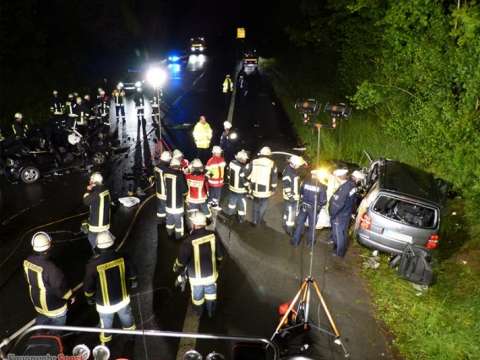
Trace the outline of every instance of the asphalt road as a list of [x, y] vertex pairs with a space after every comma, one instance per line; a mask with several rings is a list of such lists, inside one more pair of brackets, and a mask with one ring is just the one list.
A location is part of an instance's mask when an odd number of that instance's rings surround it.
[[[174, 275], [171, 270], [179, 244], [168, 239], [165, 229], [156, 227], [155, 200], [148, 197], [152, 190], [147, 190], [142, 208], [125, 209], [118, 205], [113, 215], [113, 232], [122, 248], [135, 262], [139, 271], [139, 287], [131, 298], [138, 328], [254, 336], [270, 338], [279, 320], [276, 310], [279, 304], [291, 300], [307, 273], [310, 251], [304, 245], [294, 250], [281, 227], [282, 201], [280, 188], [270, 202], [265, 225], [254, 228], [247, 224], [239, 225], [219, 216], [216, 225], [228, 252], [219, 280], [218, 309], [214, 320], [203, 317], [199, 320], [191, 314], [189, 292], [183, 293], [173, 287]], [[35, 314], [30, 303], [20, 267], [23, 259], [31, 251], [29, 242], [35, 226], [54, 233], [54, 257], [65, 271], [71, 284], [76, 285], [82, 280], [84, 263], [91, 254], [87, 240], [78, 233], [80, 221], [86, 217], [81, 201], [89, 174], [76, 172], [71, 174], [49, 178], [31, 186], [1, 182], [0, 247], [0, 327], [2, 336], [7, 336], [32, 319]], [[318, 236], [319, 240], [313, 252], [313, 276], [317, 281], [353, 359], [367, 359], [392, 358], [384, 332], [374, 318], [368, 294], [358, 274], [358, 256], [351, 250], [345, 260], [334, 259], [324, 241], [328, 238], [328, 230], [321, 230]], [[214, 142], [218, 141], [230, 102], [221, 92], [221, 84], [226, 73], [232, 73], [236, 65], [235, 58], [227, 53], [208, 56], [202, 66], [192, 63], [182, 66], [179, 73], [172, 74], [165, 96], [166, 105], [162, 133], [169, 145], [180, 148], [191, 159], [194, 154], [191, 130], [199, 115], [205, 115], [214, 129]], [[266, 78], [260, 74], [248, 76], [248, 94], [237, 93], [233, 122], [245, 148], [253, 153], [266, 144], [279, 151], [290, 151], [296, 144], [290, 125]], [[129, 150], [115, 159], [106, 171], [108, 182], [116, 198], [139, 186], [147, 188], [146, 180], [134, 181], [149, 175], [158, 131], [152, 124], [147, 110], [145, 126], [138, 126], [131, 100], [127, 106], [128, 120], [124, 127], [112, 120], [112, 131]], [[140, 338], [131, 341], [117, 336], [112, 347], [116, 354], [130, 355], [137, 359], [175, 359], [182, 350], [193, 346], [205, 355], [212, 349], [229, 355], [231, 343], [207, 341], [188, 342], [175, 340]], [[305, 355], [315, 359], [343, 359], [342, 350], [325, 334], [311, 330], [308, 335], [311, 346]], [[95, 326], [98, 320], [94, 308], [86, 306], [80, 294], [69, 315], [69, 325]], [[327, 330], [329, 324], [315, 299], [312, 303], [311, 319]], [[97, 336], [73, 337], [69, 341], [96, 344]], [[276, 157], [280, 170], [284, 165], [285, 158]], [[59, 221], [47, 226], [41, 224]]]

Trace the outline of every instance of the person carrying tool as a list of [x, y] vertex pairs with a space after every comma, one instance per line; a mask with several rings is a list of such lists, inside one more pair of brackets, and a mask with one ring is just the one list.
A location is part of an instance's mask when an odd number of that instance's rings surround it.
[[173, 266], [174, 273], [181, 273], [186, 269], [191, 288], [192, 302], [194, 306], [194, 310], [197, 315], [201, 316], [205, 307], [210, 318], [214, 316], [217, 297], [217, 283], [219, 262], [223, 261], [223, 255], [224, 251], [222, 243], [217, 233], [205, 229], [208, 218], [202, 213], [197, 211], [191, 215], [189, 219], [192, 225], [192, 229], [188, 237], [182, 242], [178, 256]]
[[166, 191], [165, 186], [164, 175], [169, 166], [172, 156], [169, 151], [163, 151], [160, 157], [159, 164], [154, 167], [154, 177], [156, 190], [157, 204], [157, 219], [159, 225], [164, 225], [166, 217], [166, 209], [165, 211], [166, 203]]
[[[124, 330], [134, 330], [136, 327], [130, 303], [130, 290], [137, 287], [136, 271], [133, 265], [126, 256], [119, 254], [113, 247], [114, 243], [114, 239], [108, 230], [98, 234], [96, 246], [98, 253], [91, 258], [87, 264], [83, 284], [85, 296], [89, 305], [96, 305], [96, 309], [99, 315], [101, 329], [112, 329], [115, 314], [117, 314]], [[102, 332], [100, 334], [100, 340], [102, 344], [108, 343], [113, 337], [109, 334]]]
[[297, 213], [300, 196], [300, 184], [301, 180], [297, 170], [306, 163], [303, 158], [299, 156], [294, 155], [289, 158], [288, 163], [283, 172], [282, 177], [284, 206], [283, 221], [283, 225], [285, 232], [292, 237], [295, 224], [295, 220]]
[[178, 157], [173, 157], [170, 163], [170, 167], [164, 171], [164, 176], [166, 199], [165, 203], [166, 209], [166, 226], [168, 235], [172, 237], [175, 232], [175, 239], [181, 239], [184, 235], [184, 197], [188, 190], [180, 160]]
[[110, 210], [111, 198], [109, 190], [103, 185], [103, 177], [100, 173], [96, 172], [90, 176], [89, 183], [87, 187], [87, 191], [83, 196], [83, 203], [89, 207], [88, 230], [88, 240], [91, 246], [92, 250], [96, 248], [98, 234], [106, 231], [110, 229]]
[[252, 225], [255, 226], [265, 221], [263, 220], [268, 204], [268, 200], [274, 193], [276, 189], [278, 177], [277, 172], [277, 168], [274, 161], [271, 158], [272, 153], [269, 147], [266, 146], [261, 149], [258, 157], [251, 162], [251, 171], [248, 178], [250, 188], [250, 192], [253, 197], [253, 218]]
[[305, 225], [305, 222], [308, 218], [308, 224], [309, 228], [308, 235], [308, 245], [313, 246], [314, 236], [318, 215], [322, 207], [327, 203], [326, 194], [326, 186], [320, 182], [319, 174], [314, 169], [311, 173], [309, 178], [301, 185], [300, 192], [300, 201], [299, 212], [296, 221], [294, 234], [291, 242], [293, 246], [299, 246]]
[[208, 202], [209, 200], [209, 205], [217, 210], [221, 210], [221, 207], [219, 206], [221, 195], [222, 189], [224, 184], [225, 162], [224, 158], [222, 156], [222, 149], [218, 146], [213, 146], [212, 153], [213, 156], [209, 159], [206, 165], [206, 170], [208, 179], [209, 191]]
[[237, 215], [237, 219], [239, 223], [243, 223], [245, 219], [247, 206], [246, 198], [249, 184], [247, 180], [250, 173], [250, 166], [248, 163], [248, 155], [245, 150], [241, 150], [236, 154], [235, 159], [229, 163], [227, 171], [228, 184], [230, 192], [228, 199], [228, 205], [227, 209], [224, 209], [224, 213], [229, 216], [233, 215], [236, 211]]
[[38, 232], [33, 235], [31, 243], [34, 253], [28, 257], [23, 262], [23, 268], [26, 281], [29, 287], [30, 298], [37, 314], [36, 321], [36, 325], [50, 325], [61, 326], [66, 324], [67, 316], [67, 306], [75, 301], [72, 292], [68, 286], [63, 272], [59, 269], [51, 259], [50, 253], [52, 240], [49, 234], [45, 232]]

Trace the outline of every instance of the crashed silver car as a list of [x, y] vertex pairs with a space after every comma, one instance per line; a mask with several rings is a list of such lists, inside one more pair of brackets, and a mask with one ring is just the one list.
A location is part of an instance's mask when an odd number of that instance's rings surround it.
[[358, 241], [367, 247], [392, 254], [398, 254], [402, 253], [406, 245], [410, 244], [433, 250], [438, 246], [441, 212], [442, 195], [435, 180], [432, 175], [408, 165], [395, 161], [381, 159], [373, 162], [368, 170], [366, 182], [367, 193], [359, 205], [355, 225], [355, 234]]

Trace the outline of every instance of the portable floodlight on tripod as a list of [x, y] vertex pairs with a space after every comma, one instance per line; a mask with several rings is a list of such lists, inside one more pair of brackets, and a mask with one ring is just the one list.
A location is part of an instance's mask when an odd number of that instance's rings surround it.
[[[283, 332], [302, 327], [306, 330], [310, 327], [335, 338], [334, 343], [342, 348], [345, 358], [351, 356], [342, 341], [340, 333], [330, 312], [317, 282], [312, 276], [313, 264], [313, 254], [315, 239], [316, 223], [318, 219], [318, 215], [314, 216], [315, 224], [309, 224], [309, 231], [312, 231], [310, 254], [309, 274], [302, 282], [298, 291], [289, 305], [288, 309], [282, 317], [271, 339], [273, 341], [275, 337]], [[332, 331], [325, 329], [314, 323], [310, 319], [310, 305], [312, 294], [312, 287], [320, 302], [326, 315]], [[289, 326], [284, 327], [288, 322], [291, 314], [296, 321], [300, 316], [300, 322]], [[317, 211], [317, 193], [314, 202], [314, 211]], [[315, 176], [316, 186], [319, 187], [318, 180]]]

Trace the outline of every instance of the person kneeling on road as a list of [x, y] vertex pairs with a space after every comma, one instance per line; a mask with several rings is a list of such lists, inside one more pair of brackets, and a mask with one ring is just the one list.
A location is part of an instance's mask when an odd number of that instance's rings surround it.
[[188, 188], [187, 199], [187, 211], [190, 213], [197, 211], [201, 211], [209, 220], [211, 217], [211, 213], [207, 203], [208, 191], [209, 190], [207, 181], [202, 162], [198, 159], [193, 159], [190, 168], [190, 172], [185, 176], [186, 178]]
[[347, 175], [349, 170], [345, 169], [339, 169], [334, 172], [335, 176], [340, 179], [341, 185], [332, 196], [329, 205], [329, 210], [331, 225], [331, 237], [333, 244], [334, 255], [341, 257], [344, 257], [346, 253], [348, 240], [348, 236], [347, 232], [358, 196], [357, 185], [364, 177], [363, 173], [357, 170], [353, 172], [349, 179]]
[[312, 171], [310, 176], [302, 185], [300, 191], [300, 204], [299, 213], [296, 220], [295, 229], [292, 241], [292, 246], [298, 246], [300, 243], [302, 234], [305, 226], [305, 222], [308, 217], [308, 246], [312, 246], [314, 241], [314, 237], [318, 215], [322, 207], [326, 205], [327, 201], [326, 196], [326, 186], [319, 181], [318, 174], [315, 170]]
[[110, 210], [111, 198], [109, 190], [103, 185], [103, 178], [101, 174], [95, 171], [90, 177], [89, 185], [87, 187], [87, 191], [83, 196], [83, 203], [89, 207], [88, 232], [88, 240], [93, 250], [96, 247], [98, 234], [110, 229]]
[[51, 238], [46, 232], [38, 232], [33, 235], [31, 243], [34, 253], [24, 260], [23, 264], [23, 268], [26, 280], [29, 286], [29, 291], [31, 300], [37, 313], [36, 322], [37, 325], [48, 325], [61, 326], [66, 324], [67, 314], [67, 305], [74, 302], [72, 291], [68, 286], [63, 272], [58, 268], [50, 258]]
[[171, 236], [175, 233], [175, 239], [181, 239], [184, 235], [184, 197], [188, 190], [184, 174], [182, 170], [180, 158], [174, 157], [170, 163], [170, 167], [164, 173], [164, 177], [166, 197], [166, 226], [168, 235]]
[[210, 319], [214, 315], [217, 296], [218, 264], [223, 258], [224, 248], [218, 235], [214, 232], [205, 229], [207, 219], [203, 213], [196, 211], [190, 218], [192, 230], [189, 236], [182, 242], [177, 259], [174, 264], [173, 269], [174, 273], [182, 273], [185, 269], [188, 276], [191, 288], [192, 300], [196, 314], [201, 317], [205, 305]]
[[228, 199], [228, 207], [224, 211], [225, 215], [232, 216], [236, 211], [238, 215], [237, 219], [239, 223], [243, 223], [245, 219], [247, 206], [246, 198], [249, 184], [247, 179], [250, 173], [250, 164], [247, 163], [248, 159], [248, 155], [245, 150], [241, 150], [236, 155], [234, 160], [230, 162], [227, 170], [228, 182], [230, 193]]
[[[125, 256], [118, 253], [113, 247], [114, 243], [114, 239], [111, 233], [106, 231], [98, 234], [97, 243], [98, 254], [94, 255], [89, 261], [86, 266], [86, 271], [84, 281], [84, 290], [87, 301], [90, 305], [96, 304], [96, 309], [100, 318], [100, 328], [105, 329], [112, 328], [114, 318], [117, 313], [123, 329], [130, 330], [134, 330], [136, 327], [130, 303], [129, 289], [133, 289], [137, 287], [136, 273], [135, 269]], [[100, 335], [100, 340], [102, 344], [109, 342], [113, 337], [109, 334], [102, 332]]]

